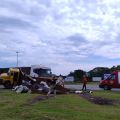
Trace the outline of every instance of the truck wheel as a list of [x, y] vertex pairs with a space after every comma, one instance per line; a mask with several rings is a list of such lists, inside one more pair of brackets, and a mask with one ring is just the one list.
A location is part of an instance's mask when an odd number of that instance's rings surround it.
[[6, 81], [4, 84], [4, 87], [7, 89], [11, 89], [12, 87], [12, 83], [11, 85], [10, 81]]
[[105, 85], [104, 88], [104, 90], [112, 90], [110, 89], [112, 88], [107, 85]]
[[39, 87], [40, 86], [36, 83], [34, 83], [33, 86], [34, 89], [38, 89]]

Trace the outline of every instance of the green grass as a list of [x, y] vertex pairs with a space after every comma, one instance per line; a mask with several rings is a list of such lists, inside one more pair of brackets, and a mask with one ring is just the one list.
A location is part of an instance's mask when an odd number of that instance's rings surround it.
[[107, 90], [109, 91], [103, 90], [105, 91], [99, 91], [93, 92], [93, 95], [97, 96], [101, 96], [102, 97], [111, 99], [120, 100], [120, 92], [118, 92]]
[[[0, 91], [0, 120], [119, 120], [120, 116], [120, 106], [118, 105], [113, 105], [109, 106], [103, 105], [102, 106], [93, 104], [85, 100], [78, 95], [74, 95], [70, 94], [66, 95], [58, 95], [54, 98], [48, 99], [49, 100], [40, 101], [33, 105], [25, 105], [28, 100], [33, 98], [38, 95], [36, 94], [17, 94], [11, 91], [10, 91], [4, 90], [6, 91]], [[99, 92], [94, 92], [93, 95], [98, 96], [104, 96], [109, 98], [120, 99], [120, 94], [119, 92], [115, 92], [105, 91], [106, 92], [101, 91]]]

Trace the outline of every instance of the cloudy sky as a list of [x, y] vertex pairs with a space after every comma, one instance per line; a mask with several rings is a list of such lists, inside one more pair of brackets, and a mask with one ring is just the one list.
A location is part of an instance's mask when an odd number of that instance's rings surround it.
[[16, 66], [16, 51], [19, 51], [19, 66], [26, 66], [40, 64], [51, 67], [53, 72], [57, 74], [67, 74], [71, 71], [78, 69], [82, 69], [87, 71], [95, 67], [100, 66], [112, 67], [114, 65], [120, 64], [120, 0], [0, 0], [0, 67], [11, 67]]

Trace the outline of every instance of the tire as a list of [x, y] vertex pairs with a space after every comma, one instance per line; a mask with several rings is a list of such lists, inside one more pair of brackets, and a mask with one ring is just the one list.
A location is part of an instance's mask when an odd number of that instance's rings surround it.
[[39, 87], [37, 83], [34, 83], [33, 86], [34, 89], [38, 89]]
[[4, 87], [7, 89], [11, 89], [12, 87], [12, 85], [10, 81], [6, 81], [4, 84]]
[[111, 87], [107, 85], [105, 85], [104, 88], [104, 90], [111, 90]]

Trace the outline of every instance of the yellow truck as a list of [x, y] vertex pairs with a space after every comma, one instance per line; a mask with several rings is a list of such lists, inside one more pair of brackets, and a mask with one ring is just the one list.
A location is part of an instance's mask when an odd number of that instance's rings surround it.
[[[39, 77], [33, 77], [29, 75], [28, 75], [21, 70], [21, 68], [10, 68], [7, 73], [4, 73], [0, 74], [0, 83], [2, 86], [3, 84], [5, 88], [10, 89], [14, 86], [22, 84], [22, 80], [26, 80], [31, 81], [37, 80], [38, 82], [43, 81], [48, 81], [48, 82], [52, 81], [53, 78], [48, 76], [44, 77], [46, 76], [41, 77], [43, 76]], [[46, 68], [45, 71], [42, 71], [42, 73], [47, 74], [46, 72]]]
[[21, 73], [20, 69], [16, 68], [10, 68], [8, 72], [6, 73], [4, 73], [0, 74], [0, 82], [3, 86], [4, 84], [4, 87], [8, 89], [13, 87], [13, 86], [18, 84], [18, 82], [20, 82]]

